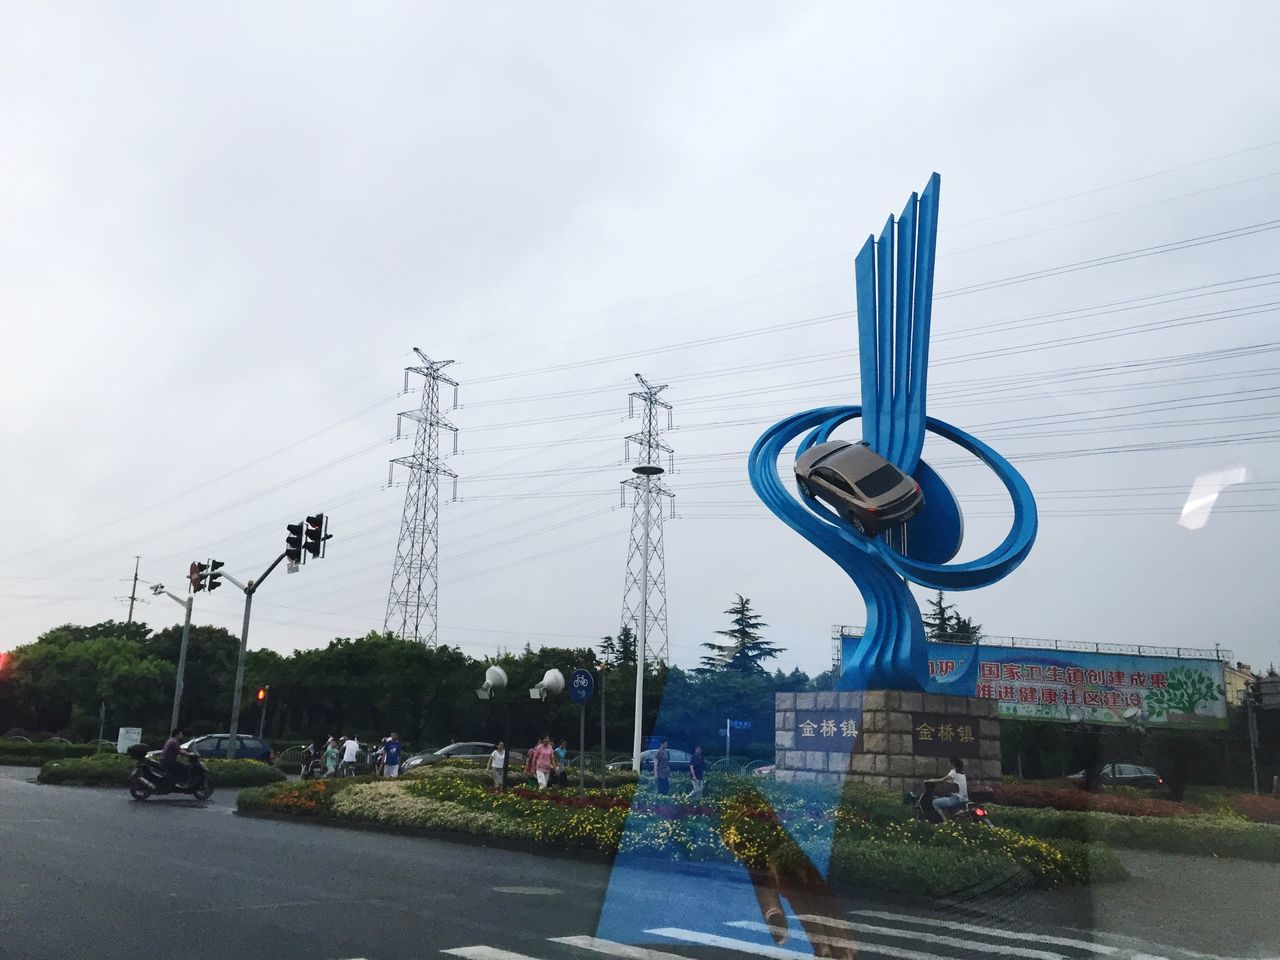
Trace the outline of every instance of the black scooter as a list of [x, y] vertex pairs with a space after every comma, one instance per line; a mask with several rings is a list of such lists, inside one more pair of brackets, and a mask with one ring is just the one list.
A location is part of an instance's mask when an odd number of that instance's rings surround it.
[[302, 780], [313, 779], [321, 779], [324, 775], [324, 765], [321, 753], [309, 746], [303, 753], [301, 763], [300, 776]]
[[196, 753], [188, 753], [189, 769], [184, 783], [175, 784], [158, 762], [146, 756], [145, 749], [137, 751], [130, 747], [130, 756], [136, 760], [137, 764], [130, 777], [128, 790], [132, 798], [138, 801], [146, 800], [155, 795], [180, 794], [189, 795], [200, 801], [208, 800], [213, 795], [213, 786], [202, 759]]
[[[936, 794], [936, 785], [930, 782], [925, 782], [921, 793], [907, 792], [903, 793], [903, 803], [913, 807], [916, 818], [931, 823], [940, 823], [944, 820], [932, 804]], [[988, 827], [992, 826], [986, 808], [981, 804], [969, 799], [964, 806], [956, 809], [950, 816], [951, 820], [977, 823]]]

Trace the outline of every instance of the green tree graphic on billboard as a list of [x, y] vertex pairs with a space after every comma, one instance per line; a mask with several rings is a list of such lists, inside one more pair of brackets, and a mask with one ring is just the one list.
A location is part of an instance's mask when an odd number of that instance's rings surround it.
[[1175, 713], [1194, 715], [1200, 706], [1225, 697], [1225, 690], [1219, 685], [1215, 685], [1212, 679], [1206, 672], [1178, 666], [1169, 672], [1166, 687], [1150, 691], [1145, 698], [1145, 709], [1150, 718], [1159, 720]]

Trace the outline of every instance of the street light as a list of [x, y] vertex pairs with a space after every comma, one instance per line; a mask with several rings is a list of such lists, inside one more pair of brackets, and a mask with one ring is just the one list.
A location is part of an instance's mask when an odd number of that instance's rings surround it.
[[560, 694], [565, 688], [565, 679], [560, 669], [552, 668], [546, 671], [542, 680], [529, 690], [531, 699], [540, 700], [545, 700], [547, 694]]
[[486, 669], [485, 680], [481, 687], [475, 691], [479, 700], [492, 700], [494, 691], [506, 688], [508, 680], [506, 673], [501, 667], [494, 665]]

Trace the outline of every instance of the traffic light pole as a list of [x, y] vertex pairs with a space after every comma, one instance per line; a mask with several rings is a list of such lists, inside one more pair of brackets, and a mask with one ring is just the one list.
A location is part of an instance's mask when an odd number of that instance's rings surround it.
[[185, 608], [184, 624], [180, 644], [179, 656], [176, 675], [174, 696], [171, 713], [170, 730], [177, 729], [181, 701], [184, 687], [185, 668], [188, 646], [194, 595], [190, 593], [185, 600], [167, 590], [163, 590], [165, 594]]
[[286, 552], [282, 552], [268, 567], [257, 580], [251, 580], [246, 584], [242, 584], [228, 574], [223, 573], [223, 577], [242, 590], [245, 596], [245, 601], [241, 640], [238, 654], [227, 748], [227, 759], [234, 759], [237, 742], [238, 723], [241, 706], [241, 696], [244, 677], [252, 600], [254, 594], [270, 574], [286, 557]]
[[1251, 761], [1254, 795], [1259, 794], [1259, 784], [1257, 760], [1257, 749], [1258, 731], [1254, 699], [1251, 694], [1246, 697], [1247, 716]]

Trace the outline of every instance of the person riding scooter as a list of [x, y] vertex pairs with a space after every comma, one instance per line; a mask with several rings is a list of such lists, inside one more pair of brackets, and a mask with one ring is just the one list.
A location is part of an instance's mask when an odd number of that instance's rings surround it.
[[190, 755], [192, 751], [184, 751], [180, 743], [184, 732], [179, 728], [175, 728], [165, 742], [160, 753], [160, 764], [161, 770], [175, 788], [183, 788], [187, 785], [188, 767], [179, 762], [179, 757], [185, 754]]
[[935, 796], [932, 801], [933, 808], [944, 821], [948, 820], [955, 811], [964, 809], [969, 800], [967, 777], [964, 773], [964, 763], [960, 757], [950, 757], [951, 770], [941, 778], [923, 781], [924, 783], [939, 786], [946, 783], [954, 784], [957, 790], [954, 794]]

